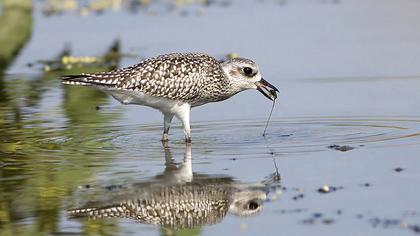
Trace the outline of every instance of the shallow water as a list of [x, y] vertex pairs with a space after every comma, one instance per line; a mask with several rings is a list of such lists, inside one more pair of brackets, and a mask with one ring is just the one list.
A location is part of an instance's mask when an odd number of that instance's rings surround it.
[[[419, 127], [420, 117], [343, 117], [275, 117], [270, 124], [266, 137], [262, 137], [265, 119], [198, 121], [193, 123], [193, 144], [187, 148], [182, 140], [182, 128], [178, 125], [173, 126], [169, 147], [163, 147], [159, 140], [162, 127], [160, 123], [144, 124], [135, 121], [125, 122], [134, 108], [118, 105], [109, 98], [92, 89], [65, 87], [52, 80], [37, 101], [27, 97], [31, 93], [15, 93], [16, 84], [22, 82], [21, 89], [26, 83], [37, 79], [23, 76], [8, 76], [4, 85], [6, 93], [2, 108], [2, 128], [1, 197], [3, 217], [2, 234], [23, 233], [36, 231], [40, 233], [86, 233], [130, 235], [137, 231], [147, 235], [178, 233], [204, 234], [239, 233], [256, 234], [263, 227], [266, 234], [276, 234], [279, 226], [287, 233], [308, 233], [315, 227], [316, 231], [331, 234], [344, 230], [354, 233], [390, 234], [413, 231], [418, 219], [416, 204], [417, 200], [418, 161], [415, 157], [420, 149]], [[154, 199], [155, 194], [163, 193], [162, 185], [175, 191], [187, 192], [191, 189], [204, 192], [208, 189], [219, 189], [226, 204], [221, 213], [205, 213], [214, 216], [190, 222], [159, 227], [147, 224], [148, 220], [135, 220], [124, 217], [91, 219], [76, 217], [68, 210], [84, 208], [111, 207], [139, 199]], [[237, 191], [261, 194], [259, 213], [245, 217], [234, 214], [228, 209]], [[90, 98], [89, 102], [73, 104], [72, 99], [82, 94]], [[317, 192], [325, 185], [336, 187], [337, 191], [325, 194]], [[331, 148], [332, 145], [348, 146], [355, 149], [344, 152]], [[400, 173], [394, 168], [403, 168]]]
[[[36, 3], [34, 32], [32, 38], [0, 82], [0, 235], [92, 234], [105, 235], [230, 235], [234, 234], [299, 235], [305, 234], [348, 235], [408, 235], [419, 232], [418, 182], [420, 178], [420, 124], [418, 63], [418, 36], [420, 32], [417, 28], [419, 4], [415, 1], [371, 1], [361, 3], [357, 1], [288, 1], [284, 5], [268, 1], [250, 1], [243, 4], [219, 5], [204, 8], [204, 15], [197, 16], [195, 7], [187, 8], [189, 13], [161, 13], [154, 17], [143, 13], [111, 12], [81, 18], [72, 12], [46, 18], [40, 13], [41, 3]], [[44, 73], [24, 65], [40, 59], [50, 59], [58, 55], [66, 41], [71, 41], [75, 55], [99, 54], [116, 37], [121, 37], [123, 52], [141, 55], [122, 59], [121, 66], [133, 64], [140, 58], [171, 51], [204, 51], [216, 56], [231, 52], [251, 57], [258, 61], [266, 79], [277, 86], [281, 91], [265, 138], [262, 134], [271, 103], [255, 91], [244, 92], [224, 102], [206, 105], [192, 110], [192, 145], [183, 144], [181, 124], [174, 122], [168, 146], [164, 147], [159, 140], [162, 130], [161, 114], [148, 108], [121, 105], [102, 93], [89, 88], [63, 86], [56, 79], [60, 73]], [[120, 206], [123, 202], [162, 201], [157, 194], [168, 194], [167, 201], [181, 202], [183, 194], [192, 194], [199, 203], [216, 199], [225, 204], [216, 211], [209, 209], [207, 221], [195, 216], [190, 223], [160, 226], [127, 217], [91, 219], [87, 217], [74, 217], [71, 211], [75, 209]], [[239, 197], [238, 193], [244, 193], [258, 204], [258, 212], [245, 217], [230, 208]], [[239, 17], [257, 33], [250, 36], [245, 26], [235, 27], [227, 19], [233, 16]], [[214, 37], [215, 30], [233, 33], [242, 39]], [[264, 44], [252, 46], [261, 35], [265, 35]], [[332, 192], [319, 192], [327, 184]], [[257, 9], [266, 16], [260, 20], [260, 14], [250, 10]], [[172, 37], [165, 37], [178, 29], [180, 33]], [[107, 27], [111, 22], [122, 27]], [[208, 27], [208, 31], [201, 32], [203, 25]]]

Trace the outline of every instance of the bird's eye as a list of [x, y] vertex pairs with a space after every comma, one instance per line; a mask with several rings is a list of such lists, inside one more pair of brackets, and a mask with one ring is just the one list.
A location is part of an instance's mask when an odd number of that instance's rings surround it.
[[252, 68], [248, 67], [244, 67], [243, 70], [244, 74], [247, 75], [251, 75], [253, 72]]
[[259, 206], [259, 204], [255, 201], [250, 201], [248, 204], [248, 209], [253, 210], [257, 209]]

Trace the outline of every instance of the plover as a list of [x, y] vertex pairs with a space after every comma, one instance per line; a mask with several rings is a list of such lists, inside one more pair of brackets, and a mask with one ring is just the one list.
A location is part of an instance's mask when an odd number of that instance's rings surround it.
[[64, 76], [61, 81], [65, 84], [91, 86], [99, 89], [110, 95], [123, 104], [133, 104], [142, 105], [154, 108], [162, 112], [164, 116], [164, 127], [162, 141], [167, 141], [170, 125], [174, 115], [182, 122], [186, 142], [191, 142], [190, 127], [190, 108], [213, 102], [217, 102], [227, 99], [240, 92], [249, 89], [256, 89], [269, 99], [274, 100], [278, 89], [262, 78], [258, 65], [250, 59], [240, 58], [235, 58], [225, 62], [220, 62], [208, 55], [200, 53], [174, 53], [159, 56], [144, 60], [138, 64], [129, 67], [108, 72]]
[[[186, 144], [183, 162], [178, 165], [174, 163], [169, 147], [165, 147], [165, 168], [164, 172], [144, 181], [135, 183], [103, 193], [98, 190], [92, 200], [82, 196], [83, 200], [78, 201], [81, 207], [67, 210], [70, 217], [86, 217], [94, 219], [101, 218], [112, 218], [116, 217], [132, 219], [140, 223], [158, 225], [164, 228], [195, 228], [201, 226], [219, 223], [227, 214], [243, 217], [254, 216], [261, 212], [270, 192], [277, 191], [277, 186], [266, 185], [260, 182], [251, 184], [247, 184], [236, 181], [233, 177], [224, 175], [209, 175], [192, 172], [191, 165], [191, 144]], [[189, 178], [180, 177], [188, 175], [192, 176]]]

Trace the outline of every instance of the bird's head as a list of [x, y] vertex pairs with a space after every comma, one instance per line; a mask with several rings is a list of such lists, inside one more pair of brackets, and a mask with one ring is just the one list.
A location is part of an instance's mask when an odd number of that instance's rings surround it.
[[221, 64], [223, 69], [230, 82], [231, 88], [234, 93], [237, 93], [249, 89], [256, 89], [262, 93], [265, 96], [271, 100], [276, 99], [276, 92], [280, 92], [277, 88], [262, 78], [259, 68], [257, 64], [251, 60], [243, 58], [235, 58]]
[[252, 216], [258, 213], [262, 210], [264, 201], [266, 200], [266, 193], [262, 191], [240, 191], [233, 194], [231, 203], [228, 212], [234, 215], [243, 217]]

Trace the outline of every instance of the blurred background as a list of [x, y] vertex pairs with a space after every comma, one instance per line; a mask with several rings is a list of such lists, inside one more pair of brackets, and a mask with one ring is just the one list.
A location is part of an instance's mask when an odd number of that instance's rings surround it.
[[[153, 228], [136, 226], [120, 221], [68, 221], [66, 215], [67, 204], [74, 203], [76, 190], [81, 186], [138, 180], [152, 176], [163, 169], [163, 154], [159, 142], [162, 116], [159, 112], [139, 106], [122, 106], [101, 92], [83, 87], [62, 86], [57, 78], [63, 75], [102, 71], [129, 66], [149, 57], [175, 52], [203, 52], [222, 60], [240, 56], [252, 59], [257, 62], [265, 79], [280, 89], [268, 146], [273, 150], [268, 155], [266, 142], [257, 139], [271, 107], [265, 98], [255, 91], [244, 92], [225, 102], [195, 108], [192, 113], [193, 139], [197, 136], [195, 164], [200, 172], [217, 174], [226, 173], [246, 182], [255, 182], [273, 171], [271, 157], [315, 155], [322, 160], [338, 154], [326, 154], [329, 145], [344, 144], [360, 147], [367, 144], [377, 148], [390, 145], [382, 142], [391, 140], [395, 153], [413, 157], [418, 150], [418, 117], [420, 113], [419, 77], [420, 73], [420, 1], [414, 0], [113, 0], [0, 0], [0, 235], [30, 235], [73, 234], [99, 235], [131, 234], [139, 230], [148, 234], [167, 234]], [[343, 163], [323, 177], [318, 176], [325, 166], [317, 166], [316, 161], [310, 162], [300, 171], [286, 171], [291, 185], [315, 189], [327, 181], [345, 180], [355, 185], [365, 179], [382, 182], [390, 181], [385, 173], [354, 178], [353, 171], [378, 165], [375, 161], [364, 163], [371, 153], [356, 152], [353, 164]], [[410, 205], [420, 193], [404, 183], [390, 192], [407, 191], [405, 200], [390, 197], [382, 203], [396, 206], [388, 214], [398, 218], [404, 210], [416, 208]], [[259, 229], [244, 230], [240, 221], [232, 220], [229, 224], [207, 230], [196, 229], [180, 233], [187, 235], [246, 232], [255, 234]], [[277, 222], [272, 220], [280, 206], [274, 205], [268, 213], [254, 223], [265, 224], [267, 232], [274, 234]], [[355, 210], [354, 214], [369, 210], [382, 212], [384, 207], [373, 198]], [[389, 152], [380, 149], [375, 154], [388, 160], [390, 170], [398, 164]], [[173, 140], [181, 140], [182, 134], [178, 124], [173, 131]], [[175, 154], [182, 157], [183, 145], [175, 141]], [[390, 191], [384, 186], [370, 196], [382, 196]], [[314, 200], [304, 206], [311, 212], [311, 206], [328, 205]], [[225, 163], [233, 157], [248, 159], [238, 163]], [[357, 230], [352, 223], [345, 223], [340, 229]], [[406, 166], [416, 166], [416, 159], [404, 159]], [[289, 165], [298, 169], [304, 163], [289, 161]], [[419, 176], [413, 174], [407, 181], [415, 184]], [[336, 228], [325, 232], [333, 235], [338, 232]], [[301, 221], [292, 217], [283, 223]], [[417, 232], [412, 224], [407, 223], [411, 232]], [[338, 202], [344, 203], [352, 197], [347, 196]], [[265, 161], [255, 160], [256, 157], [266, 157]], [[289, 233], [310, 231], [294, 231], [292, 226]], [[408, 143], [413, 150], [405, 149]], [[311, 163], [320, 169], [312, 169]]]
[[[417, 1], [373, 0], [365, 1], [362, 5], [359, 1], [325, 0], [288, 0], [224, 1], [220, 0], [198, 1], [131, 1], [127, 0], [81, 1], [64, 0], [59, 1], [5, 1], [2, 5], [2, 44], [1, 63], [4, 73], [33, 75], [53, 71], [68, 74], [78, 73], [77, 68], [86, 67], [98, 70], [95, 66], [106, 66], [110, 69], [134, 64], [145, 58], [171, 52], [204, 52], [221, 59], [231, 56], [249, 57], [260, 64], [263, 75], [279, 87], [285, 96], [294, 96], [280, 104], [286, 115], [343, 115], [363, 115], [372, 108], [362, 106], [353, 111], [356, 102], [360, 105], [360, 99], [352, 98], [354, 91], [348, 91], [343, 100], [337, 100], [342, 105], [324, 108], [306, 106], [302, 110], [298, 105], [329, 102], [331, 97], [319, 98], [325, 91], [307, 91], [304, 85], [297, 91], [282, 88], [287, 82], [295, 82], [299, 79], [336, 79], [369, 78], [373, 79], [416, 77], [420, 73], [418, 65], [420, 61], [419, 44], [420, 31], [417, 26], [419, 5]], [[206, 111], [216, 111], [222, 105], [225, 112], [224, 118], [235, 119], [245, 116], [255, 116], [253, 109], [260, 107], [262, 98], [255, 93], [248, 92], [240, 94], [228, 104], [246, 108], [239, 115], [225, 104], [210, 105]], [[197, 113], [191, 119], [219, 119], [214, 112], [208, 112], [203, 116]], [[145, 121], [154, 121], [161, 115], [153, 112], [144, 116]], [[379, 97], [370, 88], [361, 93], [362, 97], [368, 91], [375, 101]], [[343, 109], [348, 103], [353, 109]], [[401, 108], [397, 108], [400, 113], [407, 113]], [[384, 115], [379, 110], [377, 115]], [[266, 117], [265, 112], [259, 117]], [[382, 105], [375, 103], [381, 109]]]

